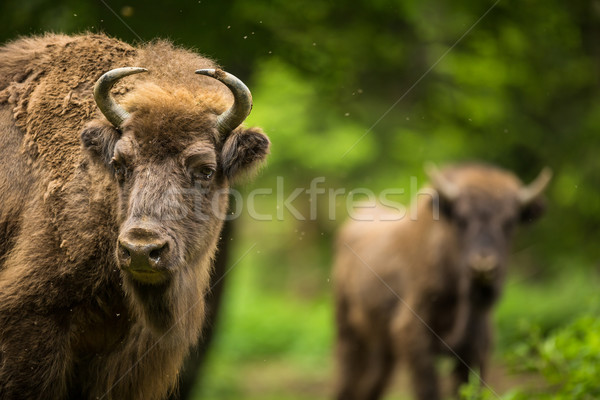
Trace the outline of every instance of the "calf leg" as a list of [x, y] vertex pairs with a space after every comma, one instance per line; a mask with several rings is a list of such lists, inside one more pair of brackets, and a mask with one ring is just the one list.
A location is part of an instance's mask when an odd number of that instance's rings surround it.
[[412, 349], [407, 352], [406, 362], [407, 361], [413, 388], [417, 399], [422, 400], [439, 400], [439, 386], [437, 373], [435, 369], [434, 357], [431, 351], [426, 349], [422, 352]]
[[363, 381], [363, 385], [360, 389], [360, 392], [365, 394], [359, 398], [363, 399], [376, 400], [381, 397], [388, 383], [389, 379], [394, 367], [394, 357], [390, 347], [384, 343], [379, 342], [371, 344], [368, 356], [368, 362]]
[[457, 396], [461, 385], [468, 383], [470, 373], [473, 372], [479, 373], [479, 379], [481, 384], [485, 384], [487, 377], [487, 367], [489, 356], [491, 340], [491, 333], [489, 321], [485, 317], [471, 322], [470, 327], [469, 335], [462, 346], [457, 350], [456, 357], [456, 364], [452, 374], [453, 388], [453, 393]]
[[341, 300], [336, 304], [337, 330], [336, 355], [337, 361], [338, 374], [336, 390], [336, 400], [346, 400], [361, 399], [358, 394], [361, 380], [364, 376], [366, 370], [367, 356], [367, 347], [359, 335], [352, 327], [347, 319], [347, 310], [345, 300]]
[[337, 380], [336, 400], [346, 400], [359, 399], [358, 394], [361, 380], [365, 373], [366, 359], [366, 347], [355, 337], [347, 337], [338, 338], [337, 347], [338, 381]]
[[460, 387], [468, 382], [471, 373], [475, 373], [479, 374], [479, 380], [482, 385], [486, 383], [486, 362], [471, 354], [469, 354], [470, 350], [466, 353], [462, 353], [462, 355], [456, 358], [456, 363], [452, 373], [452, 393], [457, 399], [460, 389]]
[[456, 363], [452, 372], [452, 393], [457, 399], [461, 385], [468, 383], [470, 373], [472, 369], [475, 370], [476, 366], [471, 362], [469, 358], [465, 357], [461, 357], [456, 359]]
[[336, 303], [337, 341], [336, 346], [338, 370], [338, 377], [336, 391], [336, 400], [375, 400], [379, 399], [388, 381], [394, 364], [394, 360], [389, 336], [386, 332], [381, 330], [379, 335], [373, 330], [371, 339], [367, 339], [357, 331], [353, 325], [348, 319], [348, 305], [344, 297], [340, 296]]
[[394, 361], [392, 352], [388, 351], [388, 347], [372, 343], [368, 343], [357, 335], [353, 334], [338, 338], [337, 347], [337, 355], [339, 375], [336, 393], [336, 400], [376, 400], [380, 398], [388, 382], [393, 369]]
[[403, 360], [409, 372], [413, 388], [417, 399], [422, 400], [436, 400], [440, 399], [439, 390], [438, 376], [435, 365], [435, 350], [433, 344], [434, 338], [427, 325], [424, 312], [415, 314], [416, 307], [409, 308], [405, 306], [393, 322], [392, 327], [392, 335], [395, 339], [394, 343], [396, 347], [395, 351]]

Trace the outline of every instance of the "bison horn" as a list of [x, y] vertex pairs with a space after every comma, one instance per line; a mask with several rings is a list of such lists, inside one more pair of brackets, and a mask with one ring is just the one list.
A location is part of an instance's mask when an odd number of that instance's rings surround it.
[[526, 205], [541, 195], [549, 183], [552, 177], [552, 171], [549, 167], [544, 167], [536, 179], [527, 186], [520, 189], [518, 193], [518, 198], [521, 205]]
[[430, 162], [426, 163], [424, 169], [430, 180], [434, 188], [437, 190], [441, 197], [451, 201], [455, 200], [460, 195], [460, 190], [456, 184], [450, 181], [440, 172], [435, 164]]
[[252, 96], [247, 86], [239, 79], [233, 75], [219, 69], [202, 69], [194, 71], [198, 74], [208, 76], [218, 80], [227, 86], [233, 94], [234, 98], [234, 104], [226, 111], [217, 117], [217, 127], [219, 131], [224, 134], [230, 132], [239, 126], [249, 115], [252, 108]]
[[147, 72], [147, 69], [134, 67], [125, 67], [111, 70], [102, 75], [97, 81], [94, 87], [94, 98], [98, 107], [107, 120], [113, 124], [117, 128], [129, 117], [129, 113], [116, 102], [110, 94], [111, 89], [117, 81], [127, 76], [144, 72]]

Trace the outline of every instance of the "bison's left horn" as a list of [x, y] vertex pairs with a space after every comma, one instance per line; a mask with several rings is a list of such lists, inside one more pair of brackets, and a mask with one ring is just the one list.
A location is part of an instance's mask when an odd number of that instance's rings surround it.
[[217, 121], [217, 127], [219, 131], [224, 134], [230, 132], [239, 126], [249, 115], [252, 108], [252, 96], [247, 86], [239, 79], [233, 75], [219, 69], [201, 69], [195, 71], [196, 73], [214, 78], [225, 84], [231, 91], [234, 97], [234, 104], [225, 112], [218, 116]]
[[147, 69], [134, 67], [125, 67], [111, 70], [102, 75], [97, 81], [94, 87], [94, 98], [97, 105], [100, 110], [110, 123], [111, 122], [117, 129], [129, 117], [129, 113], [116, 102], [110, 94], [111, 89], [117, 81], [127, 76], [144, 72], [147, 72]]
[[453, 182], [447, 179], [439, 170], [435, 164], [431, 162], [427, 162], [424, 166], [425, 171], [429, 178], [433, 187], [435, 188], [442, 197], [450, 201], [454, 201], [458, 198], [460, 194], [460, 190], [458, 186]]
[[545, 167], [540, 173], [536, 179], [527, 186], [524, 187], [519, 190], [518, 195], [519, 202], [523, 205], [526, 205], [541, 195], [549, 183], [552, 177], [552, 171], [549, 167]]

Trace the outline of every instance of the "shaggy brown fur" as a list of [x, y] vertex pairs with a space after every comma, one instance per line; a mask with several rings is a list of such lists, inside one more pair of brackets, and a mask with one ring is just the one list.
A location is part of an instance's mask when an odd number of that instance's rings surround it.
[[[75, 399], [92, 398], [115, 399], [162, 399], [174, 387], [183, 358], [199, 336], [204, 316], [204, 296], [208, 288], [211, 264], [227, 203], [226, 192], [230, 182], [262, 162], [269, 150], [269, 139], [257, 128], [238, 128], [229, 135], [218, 135], [215, 124], [216, 117], [231, 105], [233, 97], [226, 87], [212, 78], [194, 75], [196, 69], [217, 67], [211, 60], [161, 41], [134, 47], [103, 35], [50, 35], [14, 41], [0, 48], [0, 187], [0, 399]], [[168, 252], [161, 264], [164, 280], [154, 283], [143, 282], [118, 266], [117, 239], [129, 226], [149, 221], [168, 241]], [[105, 71], [124, 66], [146, 67], [150, 73], [128, 77], [116, 84], [112, 95], [132, 114], [119, 131], [109, 124], [96, 108], [92, 94], [93, 84]], [[191, 173], [208, 165], [216, 170], [212, 178], [198, 181]]]
[[[470, 369], [477, 370], [485, 380], [486, 362], [491, 344], [490, 310], [501, 291], [513, 228], [519, 221], [530, 220], [541, 213], [540, 199], [523, 208], [519, 206], [516, 195], [522, 183], [513, 175], [497, 168], [481, 165], [465, 165], [444, 169], [443, 174], [460, 188], [460, 196], [451, 202], [430, 191], [419, 194], [412, 210], [403, 218], [393, 221], [389, 210], [377, 209], [370, 221], [351, 221], [345, 225], [339, 235], [334, 273], [337, 325], [337, 358], [339, 370], [337, 399], [380, 399], [397, 359], [403, 359], [410, 371], [417, 399], [439, 399], [437, 377], [434, 364], [436, 354], [450, 354], [457, 360], [454, 372], [455, 388], [467, 381]], [[439, 204], [439, 218], [434, 218], [436, 209], [435, 204]]]

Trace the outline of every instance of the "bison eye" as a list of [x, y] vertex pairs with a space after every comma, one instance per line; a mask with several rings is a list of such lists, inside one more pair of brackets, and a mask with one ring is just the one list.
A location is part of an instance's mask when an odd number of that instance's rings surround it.
[[215, 171], [215, 169], [211, 167], [207, 166], [203, 166], [193, 170], [192, 174], [192, 178], [196, 181], [209, 181], [213, 178]]
[[468, 219], [462, 216], [456, 216], [455, 219], [456, 226], [462, 231], [466, 230], [468, 226]]

